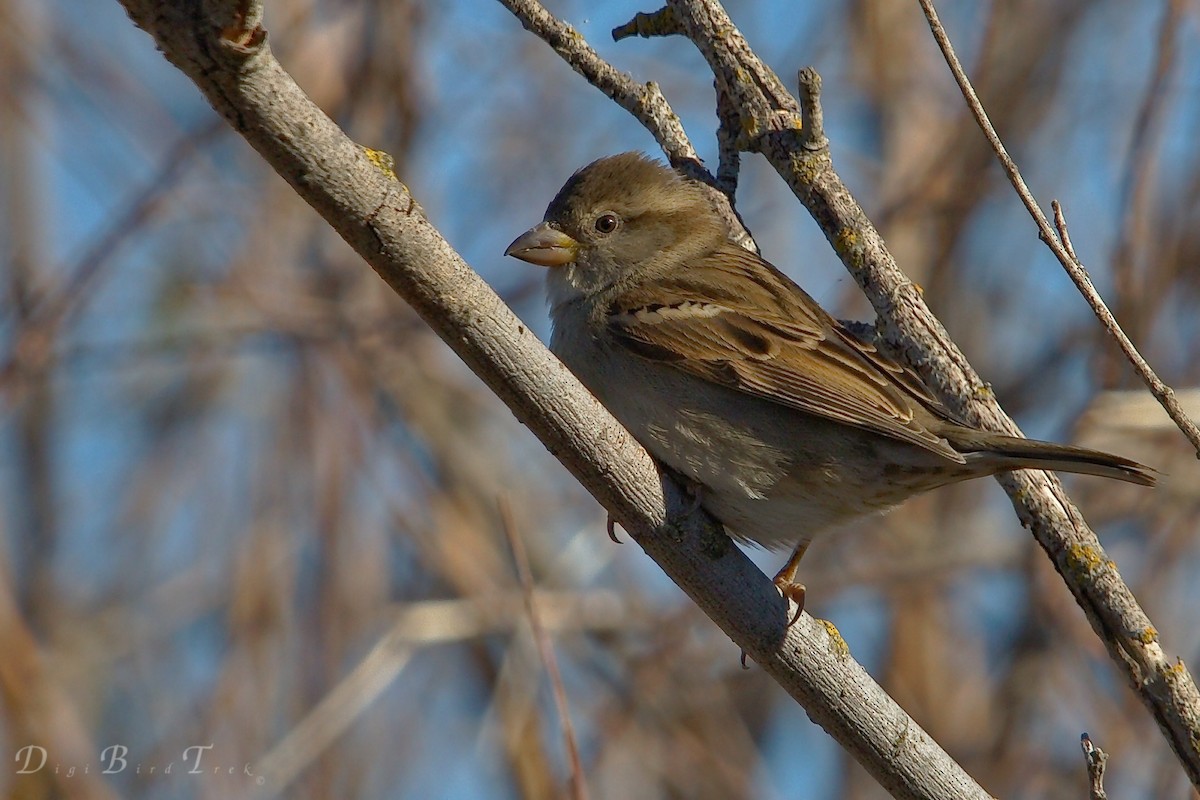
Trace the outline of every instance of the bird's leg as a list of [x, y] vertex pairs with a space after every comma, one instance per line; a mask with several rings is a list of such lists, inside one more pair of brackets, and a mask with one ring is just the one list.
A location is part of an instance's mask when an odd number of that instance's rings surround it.
[[796, 603], [797, 608], [788, 626], [794, 625], [803, 611], [805, 602], [806, 587], [795, 580], [799, 564], [808, 547], [809, 542], [802, 542], [796, 546], [788, 560], [774, 578], [774, 583], [785, 598]]
[[[804, 542], [796, 546], [784, 567], [777, 573], [773, 581], [785, 599], [795, 602], [797, 606], [796, 611], [789, 622], [788, 627], [794, 625], [803, 611], [805, 602], [806, 588], [802, 583], [797, 582], [795, 578], [799, 563], [807, 550], [809, 543]], [[743, 648], [740, 655], [740, 662], [743, 669], [747, 669], [747, 654]]]

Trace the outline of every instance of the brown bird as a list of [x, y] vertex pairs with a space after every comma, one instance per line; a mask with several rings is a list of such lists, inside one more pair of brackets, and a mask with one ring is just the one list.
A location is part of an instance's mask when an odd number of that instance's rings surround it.
[[795, 548], [774, 582], [803, 610], [804, 586], [794, 580], [800, 559], [814, 535], [859, 516], [888, 509], [914, 495], [947, 484], [1009, 470], [1031, 468], [1096, 475], [1150, 486], [1157, 473], [1134, 461], [1103, 452], [992, 433], [962, 422], [932, 396], [916, 374], [855, 336], [774, 266], [730, 241], [726, 225], [700, 186], [641, 154], [627, 153], [598, 160], [573, 174], [550, 204], [542, 222], [515, 240], [505, 254], [548, 268], [547, 286], [553, 329], [551, 349], [653, 456], [697, 487], [699, 501], [737, 539], [770, 548]]

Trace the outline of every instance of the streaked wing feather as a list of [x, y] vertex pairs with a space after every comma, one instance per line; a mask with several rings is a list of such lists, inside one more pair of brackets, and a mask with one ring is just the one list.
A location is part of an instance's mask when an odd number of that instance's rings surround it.
[[790, 280], [756, 256], [731, 244], [666, 279], [627, 291], [610, 306], [609, 329], [630, 351], [724, 386], [810, 414], [876, 432], [915, 444], [957, 461], [964, 460], [948, 443], [921, 424], [914, 412], [921, 407], [942, 418], [951, 418], [910, 371], [879, 354], [874, 347], [857, 339]]

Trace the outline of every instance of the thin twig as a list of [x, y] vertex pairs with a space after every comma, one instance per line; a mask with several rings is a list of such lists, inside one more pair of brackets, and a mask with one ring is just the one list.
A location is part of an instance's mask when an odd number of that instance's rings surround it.
[[971, 111], [1021, 200], [1035, 221], [1040, 237], [1055, 255], [1092, 309], [1104, 328], [1108, 331], [1144, 382], [1200, 456], [1200, 430], [1182, 409], [1173, 390], [1158, 377], [1123, 331], [1093, 285], [1083, 264], [1068, 252], [1021, 176], [1018, 167], [1008, 153], [990, 120], [960, 62], [931, 0], [918, 0], [924, 12], [934, 37]]
[[1102, 784], [1108, 758], [1108, 754], [1093, 743], [1090, 739], [1088, 733], [1084, 732], [1081, 736], [1080, 744], [1084, 754], [1089, 778], [1089, 800], [1107, 800], [1107, 795]]
[[570, 768], [570, 796], [575, 800], [587, 800], [588, 795], [584, 778], [584, 772], [569, 711], [566, 693], [550, 639], [542, 623], [534, 595], [533, 578], [523, 540], [516, 530], [509, 504], [502, 496], [498, 501], [498, 505], [502, 528], [510, 544], [523, 594], [532, 632], [537, 646], [539, 655], [550, 681], [560, 724], [560, 728]]
[[519, 20], [526, 29], [549, 44], [562, 59], [591, 84], [635, 117], [654, 137], [673, 165], [680, 168], [690, 164], [705, 175], [705, 182], [712, 184], [715, 180], [704, 168], [681, 123], [655, 82], [640, 83], [627, 73], [620, 71], [602, 58], [572, 26], [558, 19], [535, 0], [499, 0]]
[[739, 114], [728, 93], [724, 91], [719, 83], [715, 83], [714, 87], [716, 94], [716, 108], [718, 120], [716, 135], [719, 157], [717, 176], [718, 188], [733, 200], [735, 196], [741, 167], [741, 149], [739, 145], [740, 131]]
[[823, 113], [820, 97], [822, 84], [821, 77], [813, 67], [809, 66], [798, 71], [797, 79], [803, 124], [801, 142], [806, 151], [817, 152], [828, 150], [829, 141], [824, 132], [823, 121]]
[[685, 33], [680, 20], [671, 7], [665, 6], [655, 12], [649, 13], [639, 12], [630, 20], [622, 25], [615, 27], [612, 31], [613, 40], [617, 42], [632, 36], [639, 36], [645, 38], [660, 36], [681, 35]]

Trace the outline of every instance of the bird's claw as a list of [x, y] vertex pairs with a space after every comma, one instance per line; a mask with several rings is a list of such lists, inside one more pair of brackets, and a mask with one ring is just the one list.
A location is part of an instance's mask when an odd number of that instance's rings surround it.
[[617, 536], [615, 532], [615, 527], [616, 521], [612, 515], [608, 513], [606, 520], [606, 530], [609, 537], [615, 544], [622, 544], [622, 541]]
[[797, 622], [804, 610], [806, 591], [805, 585], [780, 574], [774, 579], [774, 583], [785, 599], [795, 603], [796, 609], [788, 624], [789, 628]]

